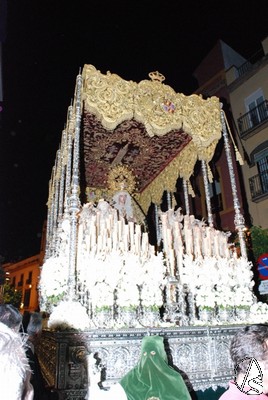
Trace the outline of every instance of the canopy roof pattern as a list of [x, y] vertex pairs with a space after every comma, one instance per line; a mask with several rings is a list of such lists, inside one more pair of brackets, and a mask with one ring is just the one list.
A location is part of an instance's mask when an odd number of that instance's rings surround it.
[[119, 164], [123, 164], [131, 170], [137, 179], [136, 196], [145, 211], [151, 202], [159, 203], [164, 190], [174, 191], [178, 176], [188, 180], [192, 173], [197, 159], [202, 159], [209, 163], [214, 153], [216, 145], [221, 136], [221, 128], [220, 105], [218, 98], [212, 97], [205, 100], [199, 95], [186, 96], [175, 92], [171, 87], [163, 84], [164, 76], [156, 72], [149, 74], [151, 80], [144, 80], [139, 83], [124, 80], [117, 75], [108, 72], [105, 76], [92, 65], [85, 65], [83, 71], [83, 153], [84, 167], [87, 187], [91, 190], [101, 189], [105, 190], [109, 174], [112, 168]]

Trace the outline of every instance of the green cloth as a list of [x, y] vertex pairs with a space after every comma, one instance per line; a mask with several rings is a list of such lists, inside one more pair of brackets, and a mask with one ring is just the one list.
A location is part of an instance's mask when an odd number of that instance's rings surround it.
[[147, 400], [151, 398], [163, 400], [191, 400], [191, 398], [187, 388], [180, 374], [168, 365], [168, 361], [164, 346], [163, 337], [157, 336], [145, 336], [142, 341], [141, 354], [138, 364], [121, 379], [120, 383], [126, 393], [128, 400]]

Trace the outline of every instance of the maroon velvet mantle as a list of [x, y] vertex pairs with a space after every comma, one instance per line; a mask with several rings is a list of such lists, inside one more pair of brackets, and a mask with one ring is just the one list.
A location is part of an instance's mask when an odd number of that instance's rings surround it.
[[84, 158], [83, 156], [86, 184], [88, 187], [101, 188], [105, 188], [106, 179], [110, 168], [120, 163], [129, 166], [135, 174], [137, 181], [137, 192], [141, 193], [158, 175], [181, 151], [190, 141], [191, 137], [182, 130], [173, 130], [163, 136], [157, 136], [149, 137], [143, 124], [138, 122], [133, 119], [125, 121], [118, 125], [114, 130], [110, 131], [104, 128], [96, 116], [90, 113], [84, 113], [83, 118], [83, 146]]

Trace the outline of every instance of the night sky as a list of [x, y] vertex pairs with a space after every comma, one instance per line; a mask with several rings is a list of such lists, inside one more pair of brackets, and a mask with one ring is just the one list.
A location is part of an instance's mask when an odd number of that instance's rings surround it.
[[48, 183], [66, 119], [67, 108], [73, 98], [76, 76], [84, 64], [92, 64], [103, 73], [111, 71], [126, 79], [138, 82], [148, 78], [148, 73], [157, 70], [166, 76], [165, 83], [173, 87], [175, 91], [190, 94], [198, 87], [192, 75], [194, 70], [220, 38], [247, 59], [261, 48], [261, 42], [268, 34], [268, 1], [193, 1], [170, 0], [161, 2], [148, 0], [124, 1], [92, 0], [71, 2], [56, 0], [51, 1], [25, 0], [1, 0], [0, 11], [7, 10], [6, 26], [4, 30], [4, 12], [0, 17], [0, 34], [3, 41], [2, 58], [4, 94], [3, 110], [1, 114], [0, 152], [0, 253], [5, 262], [14, 261], [37, 254], [40, 248], [40, 237], [47, 210]]

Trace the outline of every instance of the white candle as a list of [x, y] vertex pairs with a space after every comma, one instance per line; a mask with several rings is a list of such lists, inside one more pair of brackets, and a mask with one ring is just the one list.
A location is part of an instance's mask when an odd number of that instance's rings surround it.
[[175, 276], [175, 264], [174, 251], [173, 249], [169, 249], [168, 258], [169, 258], [170, 268], [170, 274], [171, 276]]
[[147, 232], [143, 232], [142, 235], [142, 245], [141, 243], [142, 249], [141, 247], [142, 254], [147, 254], [148, 248], [148, 234]]
[[98, 244], [97, 242], [98, 247], [98, 251], [99, 253], [102, 249], [103, 238], [102, 235], [99, 235], [98, 238]]
[[172, 245], [172, 238], [171, 229], [169, 228], [167, 228], [167, 249], [168, 253], [169, 251], [173, 246]]
[[217, 257], [219, 257], [219, 232], [218, 230], [214, 230], [213, 242], [214, 248], [214, 255]]
[[130, 242], [131, 248], [134, 244], [134, 222], [130, 221], [128, 223], [129, 230]]
[[118, 231], [118, 240], [120, 243], [122, 236], [122, 221], [120, 220], [119, 219], [117, 223]]
[[206, 227], [206, 247], [207, 245], [206, 251], [206, 255], [210, 257], [212, 255], [211, 240], [211, 229], [210, 227]]
[[110, 252], [112, 249], [112, 241], [111, 237], [107, 237], [107, 249], [109, 253], [110, 253]]
[[96, 212], [96, 221], [97, 235], [99, 234], [100, 230], [100, 212], [98, 209]]
[[200, 257], [201, 255], [201, 234], [200, 227], [199, 225], [195, 225], [193, 229], [194, 236], [193, 234], [194, 240], [194, 253], [195, 257]]

